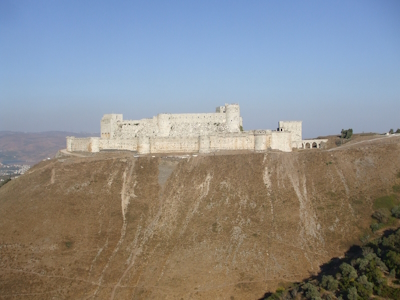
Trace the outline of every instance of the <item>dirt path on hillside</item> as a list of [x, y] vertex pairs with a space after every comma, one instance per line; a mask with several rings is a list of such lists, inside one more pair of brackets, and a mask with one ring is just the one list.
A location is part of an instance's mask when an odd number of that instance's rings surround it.
[[369, 143], [374, 142], [380, 140], [392, 138], [400, 138], [400, 134], [391, 134], [393, 135], [385, 136], [373, 139], [365, 140], [353, 143], [349, 143], [339, 147], [335, 148], [333, 148], [326, 151], [330, 152], [331, 151], [335, 151], [344, 149], [349, 148], [355, 145], [358, 145], [364, 143]]

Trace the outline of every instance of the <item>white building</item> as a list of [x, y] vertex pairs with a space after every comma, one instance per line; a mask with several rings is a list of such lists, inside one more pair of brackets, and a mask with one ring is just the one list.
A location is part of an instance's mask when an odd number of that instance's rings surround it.
[[239, 104], [226, 104], [217, 108], [215, 113], [191, 114], [159, 114], [150, 119], [132, 120], [123, 120], [123, 114], [105, 114], [101, 121], [101, 137], [81, 138], [67, 137], [67, 150], [71, 152], [76, 151], [98, 152], [102, 150], [125, 150], [136, 151], [141, 154], [154, 153], [207, 153], [225, 150], [243, 150], [264, 151], [271, 149], [289, 152], [294, 148], [319, 148], [322, 142], [327, 140], [302, 140], [302, 121], [280, 121], [278, 130], [259, 130], [243, 131]]

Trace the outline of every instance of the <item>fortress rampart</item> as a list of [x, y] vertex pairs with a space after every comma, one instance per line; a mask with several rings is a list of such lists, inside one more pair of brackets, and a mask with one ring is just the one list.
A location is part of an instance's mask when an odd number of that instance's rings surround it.
[[240, 115], [240, 108], [238, 104], [226, 104], [217, 108], [215, 113], [192, 114], [160, 114], [150, 119], [132, 120], [123, 120], [123, 114], [105, 114], [101, 121], [101, 137], [81, 138], [67, 137], [67, 151], [74, 152], [84, 151], [89, 152], [98, 152], [102, 150], [123, 150], [136, 151], [141, 154], [156, 153], [207, 153], [226, 150], [238, 150], [265, 151], [269, 149], [291, 152], [293, 148], [319, 148], [325, 140], [302, 140], [302, 121], [280, 121], [277, 131], [267, 130], [259, 130], [243, 131], [242, 119]]

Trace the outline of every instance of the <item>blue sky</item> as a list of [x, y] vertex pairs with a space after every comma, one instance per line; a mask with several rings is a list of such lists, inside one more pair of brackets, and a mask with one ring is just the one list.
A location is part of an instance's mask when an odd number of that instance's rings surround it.
[[49, 130], [99, 132], [100, 120], [104, 113], [123, 113], [126, 120], [150, 117], [159, 113], [213, 112], [217, 106], [227, 103], [240, 103], [245, 129], [276, 128], [278, 120], [303, 120], [303, 137], [311, 137], [339, 133], [342, 128], [352, 128], [356, 132], [383, 132], [400, 127], [400, 1], [204, 1], [23, 1], [1, 0], [0, 5], [0, 130], [25, 131], [45, 131]]

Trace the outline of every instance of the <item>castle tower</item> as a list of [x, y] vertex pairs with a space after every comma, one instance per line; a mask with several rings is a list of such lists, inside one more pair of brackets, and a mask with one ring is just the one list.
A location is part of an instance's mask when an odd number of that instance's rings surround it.
[[105, 114], [102, 119], [101, 122], [101, 138], [111, 139], [115, 136], [114, 135], [115, 130], [116, 132], [117, 122], [122, 121], [123, 121], [123, 115], [121, 114]]
[[302, 121], [279, 121], [277, 130], [283, 132], [290, 132], [292, 133], [292, 137], [291, 138], [293, 142], [301, 142], [302, 140]]
[[228, 130], [228, 132], [240, 132], [241, 121], [240, 114], [240, 108], [238, 104], [227, 104], [225, 105], [226, 117], [226, 123]]

